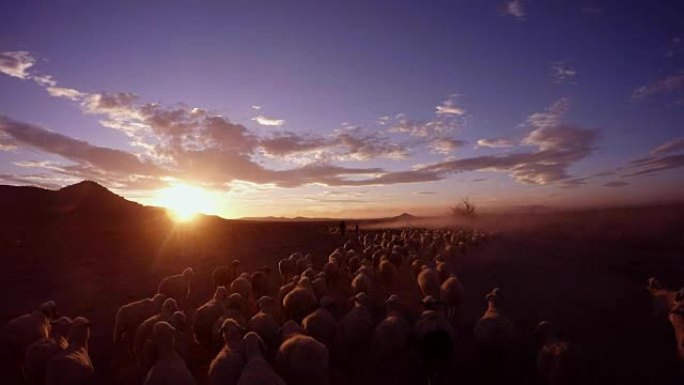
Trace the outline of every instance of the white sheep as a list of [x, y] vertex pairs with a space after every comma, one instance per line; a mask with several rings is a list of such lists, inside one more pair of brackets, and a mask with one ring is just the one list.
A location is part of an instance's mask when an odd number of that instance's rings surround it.
[[370, 276], [363, 272], [358, 273], [352, 281], [352, 291], [354, 295], [362, 292], [368, 294], [366, 295], [372, 296], [373, 292], [373, 284]]
[[442, 284], [440, 288], [440, 300], [446, 307], [446, 318], [451, 322], [455, 322], [457, 318], [459, 309], [465, 298], [465, 292], [463, 286], [457, 276], [451, 273], [446, 280]]
[[134, 356], [140, 359], [143, 347], [153, 330], [155, 323], [163, 321], [168, 321], [174, 313], [178, 310], [178, 306], [176, 300], [170, 297], [163, 302], [161, 311], [145, 320], [136, 330], [134, 345]]
[[277, 371], [287, 383], [294, 384], [310, 385], [320, 384], [324, 385], [329, 383], [329, 356], [328, 349], [321, 343], [312, 337], [298, 333], [293, 334], [295, 335], [290, 335], [281, 345], [278, 351], [276, 359], [276, 367]]
[[441, 282], [439, 278], [438, 272], [434, 269], [427, 266], [428, 265], [423, 265], [417, 278], [418, 285], [421, 291], [422, 297], [431, 296], [434, 298], [440, 298], [440, 290]]
[[325, 345], [328, 349], [332, 349], [338, 331], [339, 325], [329, 309], [332, 305], [333, 301], [331, 297], [325, 296], [320, 300], [320, 307], [308, 315], [303, 319], [302, 324], [306, 334], [314, 338]]
[[274, 349], [279, 337], [279, 326], [273, 315], [273, 311], [275, 304], [275, 302], [272, 297], [267, 296], [263, 296], [256, 302], [259, 310], [250, 320], [248, 323], [248, 330], [255, 332], [258, 334], [270, 349]]
[[132, 352], [133, 344], [136, 331], [139, 325], [147, 319], [160, 312], [161, 308], [166, 296], [162, 294], [157, 294], [151, 298], [147, 298], [124, 305], [119, 308], [116, 314], [114, 327], [113, 340], [115, 347], [126, 342], [129, 353]]
[[292, 319], [299, 323], [307, 315], [316, 308], [318, 301], [312, 288], [310, 280], [306, 277], [302, 277], [295, 288], [286, 295], [283, 300], [284, 315], [286, 319]]
[[177, 304], [184, 306], [187, 298], [191, 291], [190, 280], [194, 277], [194, 272], [192, 268], [187, 268], [180, 274], [169, 276], [162, 279], [158, 287], [158, 293], [163, 294], [168, 298], [172, 298], [176, 300]]
[[86, 319], [82, 317], [77, 317], [73, 322], [70, 328], [68, 338], [68, 346], [64, 351], [60, 352], [51, 358], [46, 368], [45, 383], [48, 385], [68, 385], [87, 384], [91, 382], [94, 375], [94, 370], [92, 362], [89, 355], [88, 346], [88, 342], [90, 334], [90, 322]]
[[220, 318], [227, 314], [227, 309], [225, 303], [228, 296], [228, 291], [223, 285], [216, 288], [213, 298], [197, 309], [193, 326], [193, 330], [196, 340], [202, 345], [206, 347], [210, 346], [212, 342], [212, 327], [216, 322]]
[[147, 373], [144, 383], [146, 385], [195, 385], [196, 383], [194, 378], [181, 357], [175, 350], [175, 336], [176, 330], [169, 323], [161, 321], [154, 324], [152, 330], [152, 338], [156, 347], [157, 355], [157, 360]]
[[534, 332], [535, 337], [537, 337], [541, 343], [541, 347], [537, 355], [537, 360], [536, 364], [538, 377], [543, 385], [569, 385], [582, 383], [583, 375], [583, 358], [580, 349], [576, 346], [564, 340], [559, 337], [555, 328], [549, 321], [542, 321], [537, 327]]
[[27, 384], [44, 384], [46, 368], [49, 361], [52, 357], [66, 349], [68, 345], [67, 338], [69, 329], [73, 321], [69, 318], [63, 316], [56, 320], [51, 322], [50, 338], [35, 341], [26, 348], [23, 364], [23, 370], [25, 378]]
[[242, 346], [242, 337], [244, 330], [237, 322], [231, 319], [227, 319], [221, 324], [220, 332], [224, 341], [224, 345], [222, 349], [212, 361], [209, 368], [207, 381], [209, 385], [236, 385], [239, 379], [245, 363]]
[[238, 385], [286, 385], [285, 381], [275, 372], [273, 368], [263, 357], [263, 353], [267, 348], [259, 335], [253, 332], [249, 332], [243, 337], [244, 354], [246, 362], [238, 381]]

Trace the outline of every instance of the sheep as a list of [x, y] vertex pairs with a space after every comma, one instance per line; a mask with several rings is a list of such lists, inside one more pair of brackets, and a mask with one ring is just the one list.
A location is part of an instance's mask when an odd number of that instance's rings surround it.
[[26, 350], [23, 363], [23, 368], [26, 384], [44, 384], [46, 368], [48, 363], [51, 358], [68, 347], [67, 337], [69, 329], [73, 321], [67, 317], [61, 317], [51, 323], [51, 330], [49, 338], [36, 341], [29, 345]]
[[152, 338], [156, 347], [158, 357], [155, 363], [149, 370], [144, 381], [144, 385], [160, 385], [164, 384], [185, 385], [196, 385], [195, 380], [184, 361], [175, 350], [175, 336], [176, 330], [167, 322], [162, 321], [154, 324], [152, 330]]
[[447, 279], [443, 282], [440, 288], [440, 299], [442, 303], [446, 305], [446, 318], [451, 322], [455, 322], [457, 318], [457, 313], [465, 298], [465, 291], [460, 281], [456, 275], [450, 274]]
[[126, 343], [128, 352], [131, 353], [132, 351], [135, 333], [139, 325], [147, 319], [160, 312], [162, 305], [166, 298], [164, 294], [157, 294], [151, 298], [147, 298], [121, 306], [116, 313], [113, 338], [115, 348], [122, 343]]
[[279, 331], [279, 326], [273, 315], [273, 309], [275, 305], [275, 302], [272, 297], [267, 296], [263, 296], [256, 302], [260, 311], [251, 318], [248, 324], [248, 330], [255, 332], [259, 335], [269, 348], [269, 352], [278, 341]]
[[245, 364], [241, 343], [244, 328], [235, 321], [231, 319], [226, 319], [222, 324], [219, 330], [224, 341], [224, 345], [222, 349], [212, 361], [209, 368], [207, 381], [209, 385], [237, 385], [239, 378]]
[[367, 353], [367, 347], [369, 343], [375, 326], [371, 310], [372, 302], [370, 297], [366, 294], [362, 292], [352, 298], [356, 305], [342, 318], [338, 332], [337, 347], [342, 357], [349, 357], [350, 369], [361, 370], [355, 363], [365, 362], [365, 357]]
[[293, 275], [295, 266], [292, 260], [286, 258], [281, 260], [278, 265], [279, 270], [281, 277], [281, 281], [283, 284], [290, 281]]
[[249, 275], [248, 276], [245, 272], [230, 283], [230, 289], [231, 293], [239, 293], [245, 301], [249, 299], [252, 291], [252, 286]]
[[143, 347], [153, 329], [154, 325], [158, 322], [163, 321], [168, 321], [174, 312], [178, 310], [178, 306], [176, 300], [172, 298], [168, 298], [163, 302], [161, 312], [152, 316], [147, 319], [137, 328], [134, 343], [134, 355], [140, 359]]
[[229, 266], [220, 266], [216, 268], [212, 271], [212, 278], [214, 285], [214, 289], [220, 286], [229, 287], [232, 281], [238, 276], [237, 271], [241, 261], [237, 260], [233, 260]]
[[433, 383], [441, 366], [448, 362], [453, 352], [453, 347], [455, 336], [455, 332], [448, 320], [444, 317], [442, 313], [436, 310], [437, 300], [433, 297], [428, 295], [421, 301], [425, 309], [421, 314], [415, 325], [415, 330], [419, 352], [426, 366], [429, 378], [429, 383]]
[[303, 319], [302, 324], [306, 334], [314, 338], [325, 345], [328, 349], [332, 349], [338, 330], [339, 326], [337, 321], [334, 317], [329, 309], [332, 305], [333, 301], [331, 297], [325, 296], [320, 300], [320, 307], [308, 315]]
[[668, 316], [671, 309], [675, 301], [676, 292], [665, 289], [655, 277], [650, 277], [648, 280], [648, 284], [647, 289], [650, 293], [653, 301], [653, 313], [655, 317], [665, 320]]
[[352, 291], [354, 295], [362, 292], [367, 294], [367, 295], [371, 296], [373, 291], [373, 286], [371, 278], [367, 274], [363, 273], [358, 273], [352, 281]]
[[324, 274], [323, 276], [319, 276], [312, 280], [311, 285], [313, 290], [316, 297], [319, 301], [319, 303], [321, 299], [328, 294], [328, 287], [325, 278]]
[[255, 299], [259, 299], [263, 296], [269, 295], [270, 291], [269, 284], [270, 268], [267, 266], [265, 266], [261, 269], [251, 274], [251, 281], [252, 291]]
[[307, 315], [317, 307], [317, 300], [309, 279], [303, 276], [299, 281], [297, 286], [284, 297], [283, 302], [284, 314], [286, 319], [292, 319], [299, 323]]
[[677, 348], [677, 350], [683, 370], [684, 370], [684, 287], [675, 294], [673, 305], [669, 313], [669, 320], [672, 325], [674, 331]]
[[380, 263], [378, 268], [383, 284], [386, 293], [392, 292], [394, 288], [394, 283], [398, 275], [398, 269], [394, 264], [387, 260], [382, 260]]
[[276, 359], [276, 369], [286, 382], [292, 384], [312, 385], [317, 384], [329, 384], [329, 378], [328, 374], [329, 366], [329, 356], [328, 349], [321, 343], [312, 337], [298, 333], [293, 334], [295, 335], [290, 335], [281, 345], [278, 351]]
[[212, 327], [219, 318], [226, 315], [227, 311], [225, 304], [228, 294], [227, 290], [223, 285], [216, 288], [213, 298], [196, 310], [193, 328], [193, 331], [196, 339], [200, 344], [206, 347], [210, 347], [212, 340]]
[[163, 294], [168, 298], [174, 298], [178, 305], [184, 306], [191, 291], [190, 281], [194, 275], [194, 272], [192, 268], [187, 268], [180, 274], [169, 276], [162, 279], [158, 287], [158, 293]]
[[578, 384], [582, 383], [583, 373], [583, 363], [582, 354], [578, 347], [560, 338], [559, 337], [553, 324], [548, 321], [542, 321], [536, 328], [533, 334], [539, 339], [542, 345], [537, 355], [536, 368], [541, 384], [548, 385], [565, 385]]
[[434, 298], [439, 298], [440, 294], [440, 288], [441, 282], [438, 274], [436, 270], [431, 268], [426, 265], [423, 265], [418, 275], [417, 280], [421, 293], [423, 297], [430, 296]]
[[48, 385], [57, 385], [62, 384], [67, 385], [86, 384], [91, 382], [94, 375], [94, 369], [88, 351], [88, 342], [90, 334], [90, 322], [86, 319], [82, 317], [77, 317], [73, 322], [69, 330], [68, 341], [68, 347], [51, 358], [47, 366], [45, 377], [45, 383]]
[[273, 368], [262, 356], [263, 352], [266, 348], [259, 335], [253, 332], [249, 332], [243, 337], [244, 355], [246, 362], [238, 381], [238, 385], [286, 385], [285, 381], [275, 372]]
[[371, 366], [378, 376], [378, 380], [382, 379], [388, 383], [401, 383], [403, 378], [410, 363], [409, 347], [410, 343], [411, 332], [408, 321], [402, 313], [403, 307], [397, 295], [391, 295], [386, 301], [387, 313], [383, 320], [377, 325], [373, 333], [370, 348], [371, 361]]
[[3, 339], [21, 358], [27, 346], [36, 341], [48, 338], [50, 329], [50, 322], [57, 314], [56, 305], [54, 301], [45, 301], [38, 309], [10, 320], [6, 326], [3, 335]]
[[481, 368], [483, 371], [482, 375], [487, 375], [500, 376], [504, 379], [507, 374], [507, 371], [513, 369], [512, 352], [515, 341], [515, 336], [513, 324], [504, 314], [501, 308], [501, 296], [499, 288], [494, 288], [485, 298], [488, 303], [487, 309], [477, 323], [473, 331]]
[[228, 298], [226, 310], [226, 314], [225, 318], [231, 318], [235, 320], [239, 323], [244, 327], [247, 327], [248, 320], [245, 314], [245, 300], [243, 296], [239, 293], [232, 293]]

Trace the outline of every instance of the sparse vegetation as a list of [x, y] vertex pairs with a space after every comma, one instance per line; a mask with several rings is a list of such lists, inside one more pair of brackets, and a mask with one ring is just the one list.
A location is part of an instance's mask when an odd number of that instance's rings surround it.
[[465, 197], [467, 198], [462, 198], [460, 203], [454, 206], [450, 207], [451, 212], [451, 216], [463, 218], [467, 218], [471, 219], [477, 216], [476, 210], [476, 206], [471, 202], [469, 198]]

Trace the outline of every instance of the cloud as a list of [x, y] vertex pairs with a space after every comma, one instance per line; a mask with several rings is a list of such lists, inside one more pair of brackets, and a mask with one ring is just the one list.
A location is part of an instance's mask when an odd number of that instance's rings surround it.
[[258, 105], [252, 105], [251, 108], [255, 110], [259, 110], [262, 109], [262, 106]]
[[33, 80], [38, 84], [45, 87], [52, 87], [56, 86], [57, 82], [49, 75], [33, 75]]
[[514, 146], [516, 144], [513, 140], [505, 138], [490, 138], [488, 139], [484, 138], [478, 140], [476, 144], [480, 147], [495, 148], [506, 148]]
[[680, 152], [684, 151], [684, 137], [679, 137], [666, 142], [656, 147], [652, 150], [650, 152], [651, 155], [662, 155], [675, 152]]
[[632, 100], [641, 100], [661, 94], [666, 94], [677, 93], [684, 90], [684, 70], [674, 74], [673, 74], [649, 84], [639, 87], [632, 92]]
[[550, 67], [552, 71], [552, 77], [556, 83], [566, 83], [575, 84], [574, 80], [577, 75], [577, 71], [562, 61], [559, 61], [552, 63]]
[[31, 76], [27, 70], [35, 64], [35, 60], [28, 51], [7, 51], [5, 52], [0, 52], [0, 72], [1, 72], [7, 75], [21, 79], [29, 79]]
[[451, 138], [440, 138], [432, 141], [429, 144], [430, 149], [438, 153], [445, 154], [449, 154], [458, 148], [463, 146], [467, 143], [465, 141]]
[[613, 181], [603, 184], [603, 186], [607, 187], [612, 187], [614, 188], [619, 187], [623, 187], [629, 185], [629, 183], [620, 181]]
[[257, 122], [258, 124], [266, 126], [282, 126], [285, 122], [285, 120], [268, 117], [261, 115], [260, 115], [253, 118], [252, 119], [252, 120]]
[[462, 108], [457, 106], [453, 98], [446, 99], [441, 105], [436, 106], [436, 115], [455, 115], [459, 116], [465, 114], [466, 111]]
[[149, 175], [159, 174], [160, 170], [152, 164], [144, 162], [132, 154], [119, 150], [96, 146], [84, 141], [74, 139], [58, 133], [49, 131], [39, 126], [15, 121], [4, 117], [0, 117], [0, 131], [11, 138], [18, 144], [33, 148], [49, 153], [55, 154], [78, 163], [89, 165], [105, 171], [120, 173]]
[[519, 20], [525, 20], [526, 16], [526, 11], [522, 0], [509, 0], [504, 5], [504, 13], [515, 18]]
[[68, 88], [50, 86], [46, 88], [47, 91], [51, 96], [64, 98], [69, 99], [75, 101], [81, 99], [83, 96], [83, 94], [76, 90]]

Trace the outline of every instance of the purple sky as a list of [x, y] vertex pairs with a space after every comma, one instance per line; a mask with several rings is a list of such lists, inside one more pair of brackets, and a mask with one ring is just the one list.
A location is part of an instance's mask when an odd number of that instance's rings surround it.
[[70, 1], [68, 5], [26, 1], [5, 1], [0, 16], [0, 184], [34, 184], [53, 188], [92, 178], [130, 199], [155, 204], [160, 190], [180, 182], [206, 189], [217, 204], [214, 212], [227, 217], [274, 215], [372, 216], [401, 213], [436, 214], [466, 195], [483, 208], [524, 205], [577, 206], [600, 204], [627, 204], [677, 199], [684, 196], [684, 8], [682, 1], [590, 1], [465, 1], [307, 2], [120, 2]]

